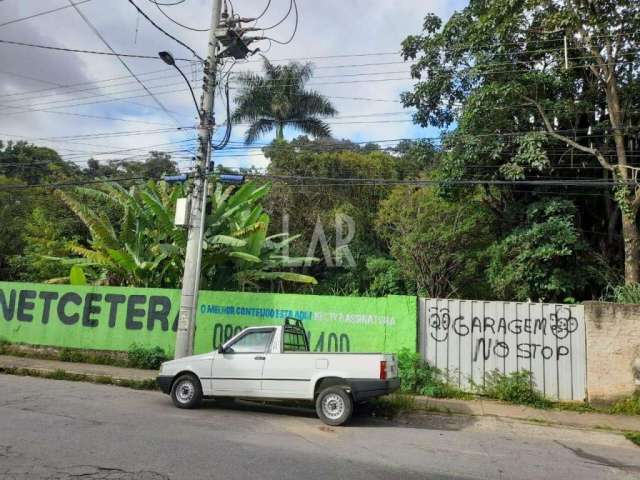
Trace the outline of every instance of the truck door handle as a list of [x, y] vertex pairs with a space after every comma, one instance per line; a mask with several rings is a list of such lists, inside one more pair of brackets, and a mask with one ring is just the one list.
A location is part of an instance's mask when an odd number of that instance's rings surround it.
[[257, 356], [253, 358], [256, 360], [264, 360], [267, 358], [264, 356]]

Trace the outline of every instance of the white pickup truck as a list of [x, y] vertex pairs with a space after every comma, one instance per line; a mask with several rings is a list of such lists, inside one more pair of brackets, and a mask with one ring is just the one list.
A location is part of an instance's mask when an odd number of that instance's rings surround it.
[[217, 351], [173, 360], [162, 364], [157, 381], [163, 392], [171, 395], [174, 404], [180, 408], [196, 408], [203, 398], [232, 397], [250, 399], [267, 399], [280, 400], [293, 399], [314, 401], [319, 418], [327, 424], [335, 426], [345, 424], [352, 415], [355, 403], [361, 403], [371, 398], [387, 394], [400, 388], [395, 355], [376, 353], [355, 354], [349, 353], [310, 353], [308, 338], [300, 320], [286, 319], [283, 326], [248, 327], [220, 346]]

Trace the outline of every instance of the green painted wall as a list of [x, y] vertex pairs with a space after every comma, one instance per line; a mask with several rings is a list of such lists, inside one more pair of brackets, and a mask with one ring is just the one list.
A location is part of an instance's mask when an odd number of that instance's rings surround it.
[[[0, 337], [13, 342], [64, 347], [113, 350], [127, 350], [131, 344], [158, 345], [168, 352], [173, 352], [180, 292], [176, 290], [127, 288], [123, 287], [84, 287], [0, 282]], [[210, 351], [241, 329], [248, 326], [281, 324], [286, 316], [301, 318], [310, 334], [312, 350], [322, 351], [369, 352], [375, 351], [396, 352], [404, 347], [416, 349], [416, 298], [408, 296], [392, 296], [381, 298], [334, 297], [305, 295], [244, 293], [238, 292], [201, 292], [199, 300], [195, 346], [196, 354]]]

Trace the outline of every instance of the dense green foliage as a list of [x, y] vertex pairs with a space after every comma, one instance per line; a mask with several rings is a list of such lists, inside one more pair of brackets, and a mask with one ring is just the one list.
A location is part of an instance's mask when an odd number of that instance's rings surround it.
[[525, 301], [529, 299], [544, 301], [561, 301], [573, 295], [588, 299], [588, 292], [595, 293], [601, 290], [607, 267], [595, 257], [581, 237], [575, 225], [575, 208], [571, 201], [552, 199], [533, 203], [528, 206], [522, 226], [518, 226], [489, 250], [490, 260], [488, 271], [488, 280], [493, 290], [500, 299]]
[[640, 415], [640, 391], [637, 391], [636, 393], [626, 398], [620, 400], [610, 407], [610, 412], [615, 414], [636, 415]]
[[[549, 248], [558, 249], [558, 260], [571, 270], [562, 251], [578, 249], [577, 257], [601, 255], [629, 283], [638, 282], [638, 236], [636, 220], [640, 197], [634, 187], [599, 188], [571, 182], [589, 180], [623, 181], [632, 177], [640, 146], [635, 137], [640, 117], [636, 107], [640, 98], [638, 63], [640, 59], [639, 3], [629, 0], [614, 2], [591, 2], [580, 0], [471, 0], [468, 5], [445, 22], [430, 13], [425, 18], [423, 32], [407, 37], [403, 44], [404, 58], [412, 60], [412, 74], [418, 81], [412, 91], [403, 94], [403, 103], [418, 110], [414, 117], [419, 125], [449, 128], [444, 136], [445, 153], [438, 170], [441, 180], [494, 182], [481, 187], [483, 202], [495, 213], [497, 240], [504, 241], [502, 251], [493, 252], [504, 260], [519, 255], [512, 250], [519, 240], [528, 241], [545, 230], [557, 239], [561, 229], [569, 228], [560, 216], [572, 222], [576, 234], [570, 234], [572, 245], [549, 242]], [[546, 271], [534, 285], [518, 286], [519, 297], [561, 297], [569, 292], [577, 298], [590, 298], [595, 293]], [[554, 196], [575, 204], [575, 215], [561, 215], [548, 225], [533, 225], [525, 213], [529, 206]], [[467, 187], [448, 183], [440, 191], [452, 199], [477, 194]], [[532, 263], [551, 262], [539, 242]], [[495, 277], [507, 297], [512, 295], [516, 286], [501, 285], [512, 280]], [[605, 274], [595, 281], [594, 291], [610, 280], [609, 269], [603, 269]], [[572, 239], [576, 235], [585, 239], [591, 253], [585, 250], [581, 238]], [[499, 182], [527, 181], [517, 186]]]
[[[507, 300], [576, 301], [599, 298], [639, 303], [640, 237], [636, 223], [640, 191], [627, 182], [640, 165], [639, 113], [640, 5], [633, 1], [591, 2], [584, 0], [474, 0], [445, 22], [425, 10], [423, 31], [408, 35], [401, 48], [417, 83], [401, 96], [404, 106], [414, 108], [416, 124], [443, 129], [442, 142], [402, 141], [390, 147], [332, 138], [325, 119], [337, 113], [326, 97], [305, 88], [312, 75], [311, 65], [273, 65], [265, 60], [263, 74], [242, 75], [233, 121], [251, 124], [245, 141], [253, 142], [275, 130], [276, 140], [264, 148], [271, 188], [258, 179], [237, 190], [217, 188], [211, 193], [203, 263], [202, 288], [292, 291], [342, 295], [412, 294]], [[180, 280], [185, 232], [172, 226], [174, 200], [186, 191], [157, 182], [158, 175], [178, 171], [168, 154], [152, 151], [144, 162], [90, 162], [85, 169], [64, 161], [53, 150], [23, 143], [0, 145], [0, 220], [5, 227], [0, 234], [0, 279], [36, 281], [45, 280], [176, 287]], [[124, 175], [153, 179], [148, 183], [134, 180], [89, 188], [50, 190], [15, 190], [28, 183], [75, 181]], [[310, 135], [285, 141], [285, 127]], [[615, 181], [615, 188], [598, 186], [592, 182]]]
[[489, 293], [480, 285], [473, 285], [472, 280], [482, 276], [482, 262], [485, 252], [491, 241], [491, 217], [480, 202], [471, 200], [464, 202], [450, 202], [443, 199], [432, 189], [422, 189], [410, 190], [405, 187], [397, 187], [382, 204], [376, 219], [376, 230], [387, 243], [391, 253], [397, 260], [404, 274], [415, 286], [416, 291], [425, 296], [442, 297], [454, 296], [471, 297], [484, 296]]
[[[112, 182], [97, 188], [76, 188], [72, 191], [59, 191], [55, 192], [82, 221], [90, 232], [89, 241], [69, 241], [66, 247], [73, 256], [57, 259], [62, 263], [72, 266], [70, 274], [66, 277], [47, 280], [53, 282], [73, 283], [74, 267], [83, 266], [84, 270], [74, 271], [80, 283], [85, 283], [85, 272], [93, 283], [147, 287], [173, 287], [181, 281], [187, 232], [173, 223], [176, 200], [185, 194], [182, 186], [170, 186], [163, 182], [150, 181], [127, 189]], [[206, 216], [202, 265], [204, 287], [214, 289], [237, 288], [244, 289], [249, 286], [259, 289], [261, 282], [286, 281], [314, 284], [315, 280], [309, 276], [278, 269], [296, 267], [314, 260], [310, 258], [294, 258], [282, 254], [284, 247], [296, 239], [285, 234], [267, 237], [269, 219], [259, 203], [269, 190], [269, 185], [259, 186], [253, 183], [247, 183], [239, 188], [217, 185], [210, 196], [211, 210]], [[106, 212], [93, 207], [91, 201], [106, 207]]]
[[405, 349], [398, 354], [398, 366], [399, 376], [401, 383], [401, 392], [406, 393], [411, 393], [439, 398], [465, 398], [469, 396], [450, 383], [443, 376], [442, 372], [436, 368], [431, 366], [422, 359], [420, 354]]
[[148, 347], [137, 344], [132, 344], [127, 353], [128, 357], [129, 367], [136, 368], [154, 370], [159, 369], [161, 363], [169, 359], [163, 349], [157, 346], [153, 347]]
[[[405, 283], [405, 278], [374, 227], [378, 206], [391, 190], [383, 186], [373, 188], [369, 185], [338, 185], [331, 181], [315, 182], [301, 189], [287, 182], [275, 181], [266, 205], [275, 226], [301, 234], [300, 240], [291, 250], [297, 255], [319, 257], [321, 261], [308, 269], [318, 279], [319, 285], [314, 288], [314, 292], [342, 295], [381, 295], [407, 293], [413, 288]], [[275, 142], [265, 150], [265, 155], [270, 159], [269, 174], [279, 177], [331, 178], [343, 176], [372, 179], [398, 178], [400, 168], [405, 172], [410, 171], [417, 155], [414, 152], [409, 165], [409, 154], [397, 157], [367, 145], [361, 147], [347, 141], [325, 140], [311, 141], [304, 136], [289, 143]], [[341, 247], [341, 243], [347, 243], [347, 248]]]

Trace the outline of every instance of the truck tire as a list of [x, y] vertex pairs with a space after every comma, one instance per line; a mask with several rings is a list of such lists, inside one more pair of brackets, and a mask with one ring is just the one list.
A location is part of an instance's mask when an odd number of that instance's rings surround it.
[[198, 407], [201, 402], [203, 397], [201, 385], [197, 377], [191, 374], [184, 374], [177, 378], [172, 385], [171, 393], [171, 397], [174, 404], [177, 408], [192, 409]]
[[352, 415], [353, 411], [353, 401], [350, 394], [345, 389], [345, 387], [337, 386], [333, 386], [325, 389], [320, 392], [316, 400], [316, 411], [318, 416], [325, 424], [333, 426], [339, 426], [348, 422]]

